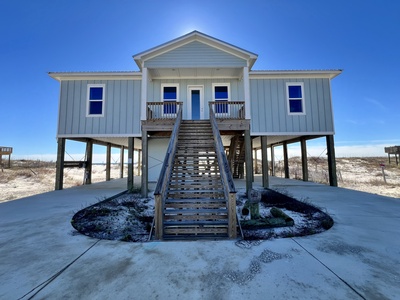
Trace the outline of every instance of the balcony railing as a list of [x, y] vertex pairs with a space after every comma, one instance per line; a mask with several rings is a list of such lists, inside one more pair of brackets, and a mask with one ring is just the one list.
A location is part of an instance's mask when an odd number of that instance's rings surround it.
[[147, 120], [158, 120], [171, 119], [175, 119], [179, 110], [183, 103], [184, 102], [166, 101], [164, 102], [147, 102]]
[[211, 109], [215, 114], [216, 119], [245, 119], [245, 102], [243, 101], [212, 101], [214, 102], [209, 102], [210, 111]]
[[[214, 112], [216, 119], [222, 119], [245, 120], [245, 101], [210, 101], [209, 104], [209, 108]], [[176, 119], [178, 110], [183, 106], [183, 102], [167, 101], [163, 102], [147, 102], [147, 113], [146, 120], [165, 120]]]

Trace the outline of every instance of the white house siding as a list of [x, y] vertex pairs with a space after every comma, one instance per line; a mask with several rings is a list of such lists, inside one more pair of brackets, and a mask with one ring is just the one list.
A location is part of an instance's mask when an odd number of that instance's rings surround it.
[[158, 180], [165, 157], [167, 150], [169, 142], [169, 138], [149, 138], [148, 141], [148, 177], [150, 182], [154, 182], [158, 181]]
[[160, 68], [169, 68], [192, 67], [243, 67], [247, 65], [246, 59], [245, 60], [233, 55], [205, 44], [197, 41], [192, 42], [187, 44], [155, 57], [144, 62], [144, 67], [151, 68], [157, 67]]
[[188, 109], [188, 86], [192, 86], [195, 85], [204, 87], [204, 115], [205, 119], [209, 119], [209, 113], [208, 102], [213, 101], [213, 84], [220, 83], [228, 83], [230, 86], [230, 101], [244, 101], [244, 91], [243, 82], [236, 79], [186, 79], [182, 80], [177, 79], [173, 80], [154, 80], [149, 82], [148, 89], [148, 101], [154, 101], [158, 102], [161, 101], [161, 84], [165, 84], [169, 83], [174, 84], [179, 83], [179, 101], [183, 102], [183, 109], [184, 107], [183, 116], [186, 119], [190, 119]]
[[[140, 118], [140, 104], [141, 80], [69, 80], [61, 82], [59, 113], [58, 136], [91, 135], [105, 135], [109, 136], [116, 135], [141, 135]], [[87, 88], [88, 84], [105, 84], [105, 92], [104, 117], [87, 117]]]
[[[252, 134], [263, 133], [281, 133], [285, 134], [294, 133], [304, 133], [308, 134], [317, 133], [334, 133], [333, 114], [331, 102], [330, 83], [329, 79], [324, 78], [289, 79], [250, 79], [251, 118], [251, 130]], [[286, 82], [304, 82], [305, 115], [289, 115], [287, 105]]]

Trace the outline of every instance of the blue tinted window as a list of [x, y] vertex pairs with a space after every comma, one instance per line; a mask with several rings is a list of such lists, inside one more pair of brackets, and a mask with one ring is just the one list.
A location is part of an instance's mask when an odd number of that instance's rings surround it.
[[92, 87], [90, 88], [90, 92], [89, 99], [92, 100], [102, 100], [103, 98], [103, 88], [101, 87]]
[[215, 98], [216, 100], [221, 99], [228, 99], [228, 87], [226, 86], [215, 86]]
[[302, 98], [302, 93], [301, 86], [290, 86], [288, 87], [289, 91], [289, 98]]
[[164, 100], [176, 100], [177, 98], [177, 88], [175, 87], [164, 87], [163, 96]]
[[290, 110], [291, 113], [301, 113], [303, 112], [302, 107], [302, 100], [289, 100]]
[[102, 108], [103, 102], [101, 101], [91, 101], [89, 104], [89, 114], [92, 115], [102, 114]]

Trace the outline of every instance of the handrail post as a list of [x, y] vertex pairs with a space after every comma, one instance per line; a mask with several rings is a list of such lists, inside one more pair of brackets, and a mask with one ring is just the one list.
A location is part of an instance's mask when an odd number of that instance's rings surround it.
[[228, 234], [229, 238], [234, 239], [237, 237], [236, 222], [237, 224], [236, 215], [236, 192], [231, 192], [229, 193], [228, 202], [228, 217], [229, 215], [228, 224]]
[[157, 240], [161, 240], [163, 236], [163, 207], [162, 202], [163, 202], [162, 198], [163, 198], [161, 194], [157, 194], [159, 195], [155, 195], [155, 211], [154, 215], [155, 221], [155, 236]]

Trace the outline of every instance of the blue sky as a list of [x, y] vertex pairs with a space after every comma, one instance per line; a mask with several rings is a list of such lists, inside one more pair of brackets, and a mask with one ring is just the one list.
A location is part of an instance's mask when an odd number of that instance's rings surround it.
[[[196, 30], [258, 54], [259, 58], [253, 68], [257, 70], [304, 69], [343, 69], [343, 73], [332, 81], [332, 92], [336, 133], [335, 138], [338, 156], [375, 155], [384, 155], [383, 146], [400, 145], [399, 121], [400, 117], [400, 1], [390, 0], [325, 0], [266, 0], [226, 1], [218, 0], [186, 1], [70, 0], [0, 0], [0, 145], [14, 147], [14, 157], [23, 158], [36, 157], [40, 158], [55, 157], [59, 83], [46, 74], [51, 71], [137, 71], [132, 55]], [[316, 153], [324, 150], [325, 140], [318, 140], [309, 146], [310, 152], [315, 148]], [[72, 146], [71, 152], [81, 152], [82, 148]]]

